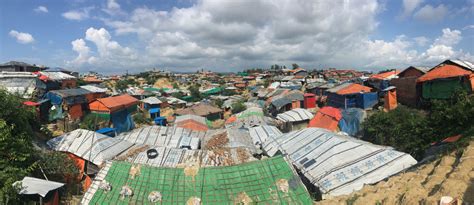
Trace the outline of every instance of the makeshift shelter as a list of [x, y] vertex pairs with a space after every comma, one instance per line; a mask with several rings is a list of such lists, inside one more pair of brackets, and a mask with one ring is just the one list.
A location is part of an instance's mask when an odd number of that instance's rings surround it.
[[132, 96], [126, 95], [117, 96], [104, 98], [100, 98], [93, 102], [88, 105], [92, 113], [103, 119], [111, 122], [114, 128], [116, 128], [118, 133], [128, 131], [134, 128], [133, 120], [130, 114], [136, 111], [136, 105], [138, 104], [138, 100]]
[[226, 120], [225, 124], [226, 128], [248, 128], [253, 127], [259, 125], [271, 125], [275, 124], [273, 118], [268, 117], [264, 115], [263, 109], [258, 107], [247, 107], [247, 109], [230, 117], [230, 118]]
[[206, 118], [200, 116], [194, 115], [185, 115], [181, 116], [177, 116], [174, 123], [177, 127], [180, 127], [196, 131], [206, 131], [210, 128], [208, 128]]
[[[134, 166], [130, 163], [124, 162], [110, 162], [101, 171], [89, 190], [84, 195], [81, 204], [101, 204], [105, 203], [116, 204], [148, 204], [154, 195], [158, 195], [156, 202], [163, 204], [244, 204], [252, 203], [271, 204], [279, 203], [300, 204], [311, 204], [312, 200], [305, 187], [296, 173], [283, 157], [276, 157], [233, 166], [217, 167], [199, 167], [199, 165], [188, 165], [184, 168], [170, 168], [141, 166], [140, 170], [141, 174], [131, 178], [129, 171]], [[125, 185], [133, 192], [133, 196], [121, 197], [119, 190]], [[113, 190], [107, 191], [99, 188], [104, 181], [109, 182]]]
[[19, 189], [18, 194], [22, 195], [23, 202], [29, 201], [31, 200], [35, 201], [39, 201], [39, 204], [56, 205], [60, 205], [59, 194], [59, 189], [63, 187], [64, 183], [55, 182], [37, 178], [31, 177], [25, 177], [20, 181], [18, 181], [13, 184], [13, 186], [20, 186]]
[[140, 101], [140, 107], [142, 110], [147, 111], [152, 108], [161, 108], [160, 106], [162, 102], [161, 100], [160, 100], [156, 97], [148, 97]]
[[48, 90], [63, 89], [76, 88], [77, 86], [77, 78], [74, 76], [67, 74], [63, 72], [55, 71], [51, 71], [45, 70], [47, 71], [43, 71], [37, 72], [39, 79], [43, 81], [46, 85]]
[[308, 125], [308, 127], [313, 127], [324, 128], [333, 131], [337, 131], [338, 129], [338, 124], [342, 117], [341, 112], [338, 108], [331, 107], [329, 106], [325, 106], [320, 109], [314, 117], [310, 121]]
[[274, 95], [271, 99], [269, 110], [272, 115], [275, 116], [279, 113], [285, 112], [296, 108], [301, 108], [301, 105], [304, 100], [304, 93], [300, 91], [296, 90], [288, 91], [287, 89], [286, 92], [282, 92], [282, 93], [278, 95]]
[[259, 154], [262, 152], [254, 144], [247, 129], [239, 129], [228, 128], [224, 129], [214, 130], [208, 133], [204, 138], [202, 142], [202, 149], [207, 150], [219, 150], [231, 148], [245, 148], [249, 150], [253, 154]]
[[23, 72], [10, 72], [2, 71], [0, 74], [0, 88], [3, 88], [10, 93], [21, 97], [26, 99], [30, 99], [34, 97], [39, 97], [43, 95], [46, 89], [46, 85], [38, 79], [37, 75], [31, 73]]
[[206, 132], [195, 131], [181, 128], [180, 127], [176, 127], [158, 126], [154, 125], [152, 126], [148, 126], [132, 130], [132, 131], [119, 134], [116, 138], [122, 140], [135, 144], [143, 145], [156, 146], [166, 147], [173, 148], [179, 148], [198, 149], [200, 146], [200, 141], [206, 134]]
[[55, 151], [59, 151], [73, 154], [78, 157], [82, 159], [90, 162], [98, 166], [102, 165], [106, 160], [110, 160], [129, 148], [133, 145], [132, 143], [115, 138], [111, 137], [91, 131], [82, 129], [78, 129], [71, 132], [66, 133], [58, 137], [52, 139], [47, 142], [48, 146]]
[[369, 77], [368, 82], [370, 85], [378, 90], [382, 90], [390, 86], [390, 80], [398, 77], [399, 71], [395, 70], [391, 70], [391, 71], [382, 72], [382, 73], [375, 74]]
[[84, 85], [79, 87], [85, 89], [92, 93], [91, 96], [93, 98], [88, 98], [89, 102], [93, 101], [94, 99], [101, 98], [105, 97], [107, 92], [107, 88], [104, 88], [92, 85]]
[[[146, 165], [156, 167], [169, 167], [174, 168], [189, 164], [198, 164], [202, 167], [223, 166], [229, 166], [257, 160], [256, 158], [252, 156], [248, 150], [244, 148], [232, 148], [215, 152], [211, 150], [194, 150], [171, 148], [155, 146], [150, 147], [148, 146], [135, 146], [116, 158], [118, 160], [122, 159], [132, 163]], [[156, 156], [150, 157], [150, 153], [156, 152]]]
[[199, 103], [189, 107], [181, 110], [177, 110], [176, 113], [178, 115], [186, 115], [190, 114], [205, 117], [209, 120], [213, 120], [220, 119], [222, 116], [222, 110], [209, 104], [205, 103]]
[[283, 122], [284, 124], [282, 128], [283, 131], [284, 129], [284, 132], [301, 129], [302, 128], [307, 127], [309, 120], [313, 118], [315, 116], [307, 110], [301, 108], [297, 108], [277, 115], [277, 119]]
[[359, 84], [351, 83], [345, 83], [327, 90], [328, 94], [327, 102], [329, 106], [346, 109], [345, 108], [357, 107], [363, 109], [367, 109], [371, 108], [378, 103], [378, 96], [376, 92], [371, 92], [371, 88]]
[[338, 121], [340, 122], [338, 123], [340, 131], [344, 132], [351, 136], [356, 136], [356, 135], [361, 129], [361, 125], [362, 123], [365, 119], [367, 115], [365, 111], [363, 109], [357, 108], [348, 108], [341, 111], [342, 118]]
[[384, 97], [384, 111], [389, 111], [394, 109], [398, 106], [397, 101], [397, 91], [395, 87], [393, 86], [391, 86], [383, 90], [385, 92]]
[[49, 118], [50, 121], [58, 119], [64, 119], [63, 111], [67, 113], [68, 119], [80, 119], [84, 114], [84, 112], [87, 108], [87, 102], [88, 104], [91, 97], [92, 92], [82, 88], [77, 88], [75, 89], [53, 90], [45, 94], [44, 98], [49, 100], [52, 106], [49, 112], [50, 115]]
[[390, 80], [390, 84], [396, 87], [397, 91], [397, 101], [405, 105], [414, 106], [418, 105], [419, 99], [421, 92], [421, 87], [417, 86], [416, 82], [418, 78], [428, 72], [429, 68], [425, 67], [420, 67], [410, 66], [398, 74], [398, 78], [394, 78]]
[[302, 130], [296, 131], [276, 137], [276, 140], [267, 140], [264, 144], [263, 148], [271, 157], [281, 153], [289, 158], [293, 165], [295, 165], [308, 180], [308, 182], [313, 184], [318, 187], [322, 194], [322, 198], [347, 194], [360, 189], [366, 184], [371, 184], [376, 183], [388, 177], [398, 173], [416, 164], [416, 160], [408, 154], [396, 151], [393, 148], [375, 145], [350, 137], [336, 134], [324, 129], [316, 128], [307, 128]]
[[253, 142], [253, 144], [259, 147], [266, 141], [270, 138], [272, 139], [278, 136], [282, 135], [282, 133], [277, 127], [273, 126], [263, 125], [265, 126], [260, 126], [249, 128], [249, 134]]
[[446, 99], [450, 98], [455, 91], [459, 89], [464, 90], [468, 92], [472, 92], [472, 87], [471, 75], [473, 74], [474, 68], [471, 63], [465, 62], [467, 64], [458, 63], [454, 63], [448, 60], [438, 65], [433, 68], [428, 72], [422, 76], [417, 79], [417, 83], [419, 83], [422, 89], [422, 98], [426, 100], [435, 99]]

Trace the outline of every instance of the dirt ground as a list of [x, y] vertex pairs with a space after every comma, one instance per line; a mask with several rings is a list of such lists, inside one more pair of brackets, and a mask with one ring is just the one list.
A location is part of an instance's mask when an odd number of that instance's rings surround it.
[[418, 204], [439, 204], [439, 201], [442, 196], [450, 196], [461, 201], [466, 204], [474, 204], [474, 139], [461, 155], [456, 156], [454, 152], [435, 161], [421, 166], [415, 170], [398, 175], [390, 178], [386, 181], [379, 182], [378, 184], [365, 186], [360, 190], [349, 195], [341, 196], [313, 203], [319, 205], [348, 204], [360, 205], [373, 204], [401, 204], [405, 205]]
[[156, 80], [153, 86], [153, 87], [158, 88], [171, 88], [173, 87], [171, 82], [166, 78], [160, 78]]

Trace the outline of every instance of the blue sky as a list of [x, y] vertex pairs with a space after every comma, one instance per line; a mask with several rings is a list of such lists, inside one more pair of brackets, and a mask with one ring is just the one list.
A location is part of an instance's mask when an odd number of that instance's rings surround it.
[[376, 70], [390, 68], [403, 68], [409, 65], [434, 65], [447, 58], [457, 58], [474, 61], [474, 0], [443, 1], [439, 0], [410, 0], [398, 1], [378, 0], [338, 1], [246, 0], [241, 1], [227, 0], [201, 0], [197, 1], [185, 0], [176, 1], [168, 0], [112, 0], [96, 1], [80, 0], [58, 1], [36, 0], [8, 0], [0, 2], [0, 62], [15, 60], [55, 67], [62, 67], [83, 72], [93, 70], [106, 73], [137, 72], [155, 67], [171, 70], [190, 71], [202, 68], [220, 71], [235, 71], [253, 67], [268, 67], [272, 64], [287, 64], [296, 63], [305, 68], [324, 68], [331, 67]]

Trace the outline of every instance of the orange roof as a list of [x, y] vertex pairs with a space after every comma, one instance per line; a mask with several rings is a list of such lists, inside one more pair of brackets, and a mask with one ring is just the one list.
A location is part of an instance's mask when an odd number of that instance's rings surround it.
[[421, 82], [433, 80], [437, 79], [454, 77], [461, 76], [469, 75], [473, 72], [464, 69], [457, 66], [451, 65], [443, 65], [438, 67], [431, 70], [417, 79], [417, 82]]
[[97, 83], [100, 83], [104, 81], [100, 79], [99, 79], [94, 76], [88, 76], [83, 79], [85, 82]]
[[235, 122], [237, 119], [238, 118], [234, 115], [233, 115], [225, 121], [225, 124], [229, 124]]
[[394, 71], [390, 71], [377, 74], [372, 75], [370, 78], [375, 79], [383, 80], [392, 76], [397, 75], [400, 73], [399, 71], [395, 70]]
[[112, 112], [138, 104], [138, 100], [135, 98], [129, 95], [122, 95], [118, 96], [104, 98], [100, 98], [93, 102], [89, 104], [89, 107], [91, 111], [101, 111]]
[[186, 119], [188, 120], [179, 121], [181, 122], [177, 123], [177, 127], [180, 127], [193, 130], [196, 131], [206, 131], [208, 130], [208, 126], [196, 121], [192, 119]]
[[353, 83], [348, 86], [341, 89], [336, 92], [337, 94], [342, 95], [358, 93], [363, 92], [370, 92], [371, 90], [371, 88], [369, 87], [354, 83]]

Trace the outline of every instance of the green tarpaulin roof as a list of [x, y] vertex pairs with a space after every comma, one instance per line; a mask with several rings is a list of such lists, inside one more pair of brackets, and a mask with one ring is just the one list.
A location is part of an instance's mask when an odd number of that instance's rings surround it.
[[[99, 173], [97, 178], [82, 200], [81, 204], [156, 204], [149, 202], [148, 197], [151, 192], [156, 191], [160, 193], [162, 198], [157, 204], [184, 204], [193, 197], [199, 197], [201, 204], [236, 204], [244, 200], [253, 204], [311, 204], [312, 200], [298, 176], [281, 156], [271, 158], [233, 166], [200, 168], [194, 176], [187, 176], [183, 168], [170, 168], [141, 166], [140, 174], [133, 179], [128, 175], [132, 164], [125, 162], [116, 161], [108, 164]], [[128, 185], [133, 192], [133, 196], [121, 199], [120, 190], [123, 185]], [[111, 184], [112, 189], [107, 192], [97, 188], [102, 177]]]

